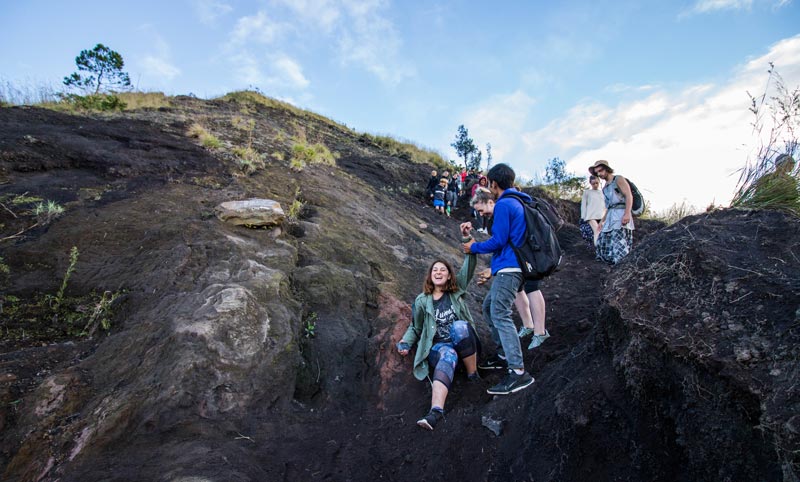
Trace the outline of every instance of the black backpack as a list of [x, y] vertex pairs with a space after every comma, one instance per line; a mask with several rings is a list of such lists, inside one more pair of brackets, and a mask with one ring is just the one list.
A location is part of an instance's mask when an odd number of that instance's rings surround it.
[[[640, 216], [644, 211], [644, 201], [642, 196], [640, 192], [634, 183], [630, 179], [626, 177], [625, 179], [628, 183], [630, 187], [633, 199], [631, 214], [634, 216]], [[621, 197], [622, 194], [616, 183], [616, 176], [613, 181], [615, 190]], [[610, 207], [620, 207], [620, 206], [624, 208], [625, 204], [621, 203]]]
[[534, 198], [528, 202], [519, 194], [509, 190], [505, 195], [516, 199], [522, 203], [524, 208], [526, 224], [526, 233], [524, 242], [519, 246], [512, 246], [525, 279], [539, 280], [552, 274], [558, 267], [562, 258], [562, 252], [555, 232], [565, 223], [551, 205], [542, 199]]

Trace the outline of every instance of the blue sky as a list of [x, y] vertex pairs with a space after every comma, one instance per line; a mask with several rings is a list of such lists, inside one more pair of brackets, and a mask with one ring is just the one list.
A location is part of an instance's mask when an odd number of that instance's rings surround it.
[[509, 162], [522, 177], [539, 175], [548, 159], [561, 156], [571, 171], [582, 175], [594, 159], [607, 159], [619, 173], [633, 178], [657, 210], [685, 200], [699, 207], [728, 201], [736, 183], [735, 170], [743, 166], [758, 141], [751, 132], [748, 93], [763, 93], [771, 60], [789, 88], [800, 84], [800, 11], [796, 0], [745, 0], [504, 2], [452, 1], [431, 2], [375, 0], [194, 0], [119, 2], [3, 1], [0, 5], [0, 79], [18, 84], [60, 86], [61, 79], [75, 70], [74, 57], [100, 41], [123, 55], [133, 83], [141, 90], [212, 97], [251, 86], [344, 123], [358, 130], [408, 139], [456, 158], [450, 146], [459, 124], [465, 124], [479, 147], [491, 142], [495, 162]]

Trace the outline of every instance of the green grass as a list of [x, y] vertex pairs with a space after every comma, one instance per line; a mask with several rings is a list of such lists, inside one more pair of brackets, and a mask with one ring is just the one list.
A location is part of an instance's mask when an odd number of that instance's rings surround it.
[[336, 163], [337, 154], [331, 152], [327, 147], [320, 143], [310, 145], [301, 141], [297, 141], [292, 147], [292, 157], [290, 165], [297, 170], [302, 170], [307, 164], [320, 164], [330, 166], [334, 166]]

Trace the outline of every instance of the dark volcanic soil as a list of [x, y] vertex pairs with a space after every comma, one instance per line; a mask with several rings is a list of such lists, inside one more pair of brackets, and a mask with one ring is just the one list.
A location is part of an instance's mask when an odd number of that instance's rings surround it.
[[[487, 374], [480, 386], [470, 385], [459, 372], [448, 400], [446, 420], [432, 433], [420, 430], [413, 422], [427, 411], [431, 389], [411, 376], [411, 360], [398, 357], [393, 346], [409, 323], [410, 305], [432, 257], [443, 254], [460, 266], [457, 225], [469, 215], [460, 208], [451, 219], [437, 215], [418, 198], [431, 167], [393, 157], [364, 137], [313, 116], [265, 105], [177, 98], [169, 108], [102, 117], [71, 116], [38, 109], [0, 109], [0, 239], [0, 253], [10, 272], [3, 279], [3, 338], [0, 342], [0, 471], [3, 480], [572, 480], [797, 480], [799, 459], [798, 342], [800, 294], [800, 221], [778, 213], [727, 211], [691, 217], [665, 229], [643, 221], [632, 256], [615, 268], [596, 263], [572, 224], [558, 233], [566, 254], [561, 270], [543, 284], [551, 338], [537, 350], [525, 353], [526, 365], [537, 379], [533, 387], [510, 397], [491, 397], [484, 392], [500, 375]], [[99, 329], [90, 338], [65, 330], [61, 338], [23, 337], [8, 314], [58, 291], [74, 245], [81, 251], [65, 295], [72, 300], [107, 291], [117, 293], [109, 332]], [[306, 205], [280, 232], [225, 225], [212, 214], [219, 202], [252, 197], [275, 199], [287, 209], [296, 198]], [[298, 172], [288, 169], [293, 137], [322, 143], [339, 154], [335, 167], [312, 165]], [[267, 156], [267, 167], [246, 177], [236, 165], [231, 148], [248, 143], [248, 134], [234, 127], [236, 116], [256, 120], [253, 147]], [[61, 203], [66, 213], [48, 224], [34, 227], [33, 204], [11, 202], [23, 194]], [[223, 147], [209, 152], [185, 133], [198, 120], [223, 141]], [[471, 291], [471, 309], [488, 352], [494, 350], [479, 312], [485, 286]], [[31, 321], [31, 330], [65, 326], [64, 315]], [[560, 203], [567, 219], [574, 219], [574, 205]], [[309, 320], [315, 321], [314, 337], [306, 337]], [[502, 427], [498, 436], [483, 424]]]

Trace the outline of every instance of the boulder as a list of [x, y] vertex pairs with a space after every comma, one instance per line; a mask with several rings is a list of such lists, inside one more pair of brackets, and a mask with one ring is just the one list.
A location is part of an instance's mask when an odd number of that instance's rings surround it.
[[254, 198], [245, 200], [223, 202], [215, 208], [215, 213], [219, 219], [225, 222], [236, 225], [263, 226], [274, 226], [279, 225], [284, 221], [285, 214], [279, 203], [273, 200]]

